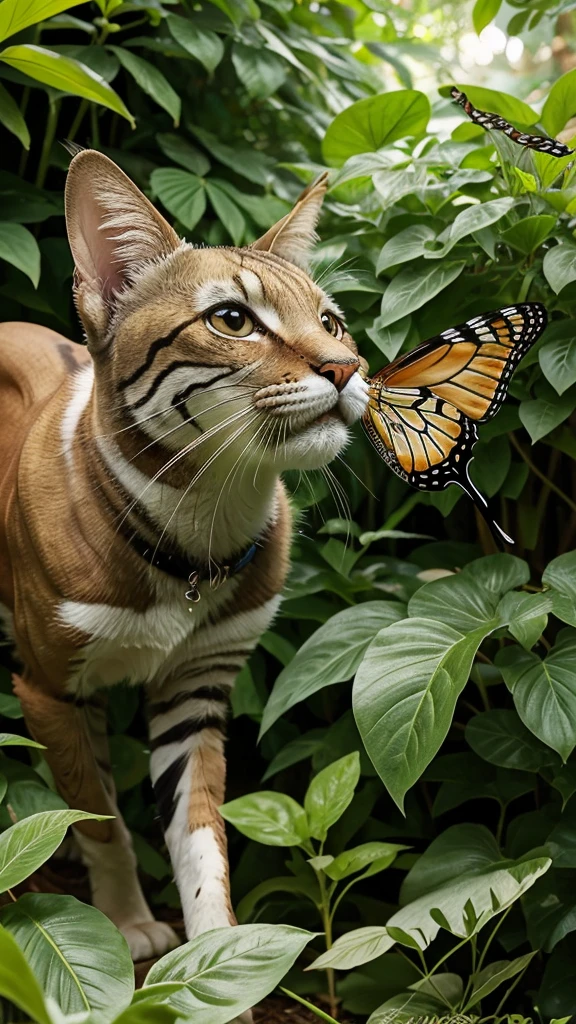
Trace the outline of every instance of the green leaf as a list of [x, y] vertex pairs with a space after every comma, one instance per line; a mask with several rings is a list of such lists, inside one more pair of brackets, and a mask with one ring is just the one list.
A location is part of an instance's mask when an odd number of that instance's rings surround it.
[[272, 893], [283, 892], [307, 896], [316, 906], [321, 899], [320, 889], [315, 876], [306, 875], [297, 877], [287, 876], [268, 878], [255, 887], [241, 900], [236, 909], [236, 914], [239, 924], [244, 923], [252, 917], [258, 903]]
[[329, 765], [315, 776], [309, 786], [305, 796], [304, 805], [307, 817], [309, 834], [318, 840], [325, 840], [328, 830], [342, 815], [352, 801], [360, 776], [360, 760], [358, 752], [354, 751]]
[[553, 291], [558, 295], [566, 285], [576, 282], [576, 245], [562, 243], [548, 250], [544, 256], [543, 265], [544, 275]]
[[515, 711], [504, 709], [493, 709], [474, 716], [466, 726], [466, 739], [472, 749], [486, 761], [504, 768], [533, 772], [538, 772], [541, 768], [555, 763], [555, 758], [551, 751], [534, 736], [523, 724]]
[[244, 796], [220, 806], [221, 816], [249, 838], [266, 845], [277, 846], [298, 846], [308, 838], [310, 834], [304, 809], [292, 798], [287, 795], [270, 791], [262, 791]]
[[0, 86], [0, 122], [4, 127], [18, 138], [25, 150], [30, 149], [30, 134], [23, 116], [16, 102], [11, 95], [1, 83]]
[[371, 926], [357, 929], [347, 932], [336, 940], [331, 948], [317, 958], [306, 970], [317, 970], [329, 968], [345, 970], [349, 970], [376, 959], [395, 945], [395, 941], [389, 936], [385, 926]]
[[242, 42], [236, 41], [233, 45], [231, 55], [234, 68], [238, 77], [252, 99], [266, 100], [275, 93], [284, 83], [287, 77], [289, 69], [285, 61], [269, 50], [246, 45]]
[[221, 223], [232, 239], [235, 246], [240, 246], [245, 233], [246, 225], [244, 217], [237, 206], [214, 179], [207, 179], [206, 184], [206, 191], [209, 199]]
[[435, 1021], [444, 1016], [447, 1008], [445, 1002], [427, 993], [422, 993], [415, 991], [398, 993], [379, 1006], [369, 1018], [367, 1024], [392, 1024], [411, 1024], [416, 1020], [431, 1020]]
[[551, 587], [554, 592], [554, 601], [553, 610], [555, 615], [563, 621], [576, 627], [576, 551], [570, 551], [552, 560], [542, 574], [542, 582]]
[[484, 28], [495, 18], [499, 11], [501, 6], [502, 0], [476, 0], [474, 6], [472, 15], [474, 28], [478, 36]]
[[535, 955], [535, 951], [519, 957], [512, 961], [497, 961], [487, 966], [477, 974], [473, 976], [474, 986], [470, 998], [463, 1009], [464, 1013], [475, 1006], [483, 999], [506, 981], [514, 977], [526, 969]]
[[127, 72], [133, 77], [138, 86], [172, 117], [175, 126], [179, 125], [181, 110], [181, 101], [179, 97], [163, 74], [152, 64], [127, 49], [115, 46], [109, 46]]
[[337, 882], [357, 872], [364, 872], [369, 869], [368, 875], [376, 874], [393, 863], [398, 853], [409, 848], [408, 846], [373, 841], [358, 846], [342, 853], [332, 860], [331, 864], [324, 869], [326, 875]]
[[425, 244], [436, 238], [436, 232], [428, 226], [423, 224], [414, 224], [397, 233], [385, 243], [379, 255], [376, 267], [376, 273], [379, 274], [390, 267], [418, 258], [426, 253]]
[[564, 421], [574, 409], [576, 402], [576, 391], [568, 390], [560, 397], [556, 392], [547, 382], [541, 382], [537, 398], [520, 402], [519, 415], [522, 423], [528, 432], [533, 444], [547, 435]]
[[72, 896], [26, 893], [15, 902], [0, 909], [0, 924], [12, 934], [28, 961], [34, 965], [35, 974], [46, 996], [51, 996], [66, 1014], [91, 1009], [91, 1020], [105, 1024], [130, 1003], [134, 989], [133, 967], [129, 949], [125, 939], [111, 921], [99, 911], [80, 902]]
[[258, 1002], [277, 986], [309, 941], [314, 937], [313, 933], [289, 926], [258, 924], [216, 929], [202, 935], [169, 953], [152, 966], [144, 984], [144, 989], [158, 982], [186, 982], [186, 991], [170, 996], [170, 1005], [179, 1010], [186, 1019], [193, 1019], [195, 1024], [225, 1024]]
[[404, 317], [408, 314], [420, 308], [442, 291], [460, 275], [465, 266], [464, 262], [448, 263], [402, 270], [388, 286], [383, 296], [379, 321], [380, 327], [385, 327]]
[[221, 61], [224, 55], [224, 44], [218, 35], [212, 31], [199, 28], [193, 21], [179, 15], [169, 14], [166, 19], [167, 26], [172, 36], [183, 48], [200, 62], [208, 72], [212, 73]]
[[0, 9], [0, 42], [30, 26], [46, 20], [59, 13], [78, 5], [83, 0], [3, 0]]
[[206, 194], [203, 180], [195, 175], [177, 168], [161, 168], [153, 171], [150, 178], [151, 187], [169, 212], [176, 218], [189, 230], [193, 230], [205, 212], [206, 206]]
[[216, 135], [197, 125], [190, 125], [189, 129], [215, 158], [238, 174], [257, 184], [266, 185], [270, 180], [275, 161], [265, 154], [252, 148], [244, 147], [240, 145], [228, 146], [219, 139]]
[[23, 712], [19, 700], [14, 695], [6, 693], [0, 693], [0, 715], [15, 720], [23, 717]]
[[409, 602], [408, 611], [410, 617], [434, 618], [464, 633], [483, 627], [491, 620], [497, 618], [499, 623], [505, 622], [497, 613], [501, 595], [515, 587], [527, 583], [531, 575], [526, 562], [512, 555], [498, 554], [478, 559], [468, 563], [461, 572], [430, 582], [419, 589]]
[[440, 248], [433, 248], [431, 243], [426, 246], [424, 255], [428, 259], [443, 258], [460, 241], [465, 237], [488, 226], [501, 220], [517, 201], [514, 197], [505, 197], [470, 206], [458, 213], [451, 225], [438, 236], [434, 245], [442, 244]]
[[576, 82], [576, 69], [572, 69], [560, 77], [552, 86], [544, 105], [540, 119], [543, 126], [548, 133], [554, 137], [565, 128], [566, 124], [576, 113], [576, 102], [575, 98]]
[[22, 73], [51, 87], [66, 93], [82, 97], [112, 110], [128, 120], [133, 127], [134, 119], [121, 99], [102, 77], [80, 62], [45, 48], [29, 44], [22, 44], [9, 47], [0, 52], [0, 60]]
[[0, 258], [6, 261], [21, 270], [32, 282], [35, 288], [38, 286], [40, 275], [40, 263], [41, 257], [38, 244], [30, 231], [22, 225], [16, 223], [0, 222]]
[[515, 166], [513, 166], [512, 169], [514, 173], [521, 183], [522, 187], [520, 190], [521, 193], [537, 193], [539, 190], [538, 183], [534, 175]]
[[[492, 865], [462, 872], [459, 863], [457, 850], [451, 863], [451, 879], [404, 906], [389, 919], [386, 926], [390, 936], [403, 944], [412, 944], [424, 950], [436, 936], [441, 927], [454, 935], [464, 938], [477, 933], [493, 917], [510, 906], [548, 870], [552, 862], [549, 857], [536, 857], [529, 860], [499, 861]], [[454, 877], [454, 863], [459, 864], [458, 876]]]
[[576, 630], [568, 627], [560, 632], [554, 646], [543, 659], [533, 652], [515, 646], [502, 649], [496, 657], [496, 662], [513, 697], [519, 715], [526, 727], [544, 743], [558, 753], [565, 762], [576, 745]]
[[359, 100], [337, 115], [328, 128], [322, 146], [325, 161], [331, 165], [340, 166], [352, 155], [373, 152], [401, 138], [421, 135], [426, 129], [430, 115], [430, 105], [426, 95], [416, 90], [404, 89]]
[[172, 133], [159, 133], [156, 137], [159, 146], [164, 155], [174, 162], [181, 165], [187, 170], [200, 177], [204, 177], [210, 170], [210, 162], [206, 155], [194, 146], [186, 139], [180, 135]]
[[186, 986], [180, 983], [166, 983], [150, 986], [149, 990], [140, 990], [135, 993], [133, 1002], [114, 1019], [113, 1024], [171, 1024], [181, 1018], [178, 1011], [169, 1005], [167, 1001], [172, 994], [184, 991]]
[[41, 811], [60, 810], [67, 809], [67, 804], [60, 795], [48, 787], [38, 773], [29, 765], [11, 758], [3, 760], [2, 767], [8, 783], [8, 796], [7, 801], [11, 806], [17, 819], [21, 820]]
[[538, 356], [541, 369], [547, 379], [560, 396], [576, 382], [576, 331], [571, 320], [555, 322], [546, 330], [543, 343], [539, 349]]
[[322, 745], [325, 732], [324, 728], [316, 730], [311, 730], [308, 734], [301, 736], [285, 745], [271, 761], [262, 778], [263, 782], [284, 769], [309, 758], [313, 756]]
[[529, 651], [539, 639], [546, 627], [548, 619], [548, 613], [552, 608], [553, 600], [551, 595], [542, 593], [531, 594], [524, 592], [511, 592], [503, 596], [498, 607], [498, 614], [501, 620], [507, 622], [509, 632]]
[[8, 999], [38, 1024], [54, 1024], [45, 1006], [43, 994], [36, 978], [15, 939], [4, 928], [0, 927], [0, 995]]
[[529, 255], [536, 250], [553, 231], [557, 223], [557, 218], [551, 215], [540, 214], [527, 217], [518, 221], [510, 227], [500, 233], [500, 240], [516, 249], [525, 255]]
[[7, 791], [8, 785], [7, 780], [4, 774], [0, 772], [0, 804], [3, 801]]
[[301, 647], [290, 664], [283, 669], [276, 681], [263, 715], [260, 736], [264, 734], [285, 711], [324, 687], [351, 679], [356, 671], [369, 644], [383, 626], [399, 620], [404, 616], [404, 607], [397, 602], [371, 601], [337, 613], [315, 632]]
[[368, 754], [393, 799], [402, 810], [405, 793], [416, 782], [443, 742], [450, 727], [457, 698], [467, 682], [474, 657], [481, 642], [498, 624], [492, 621], [466, 635], [436, 620], [412, 617], [381, 630], [369, 648], [356, 675], [353, 692], [353, 706], [357, 724]]
[[[539, 120], [538, 115], [529, 105], [518, 99], [502, 92], [466, 83], [457, 83], [458, 89], [465, 92], [473, 105], [485, 111], [493, 112], [513, 123], [528, 126], [534, 125]], [[440, 92], [444, 95], [449, 95], [451, 86], [442, 86]]]
[[0, 747], [5, 746], [26, 746], [41, 749], [46, 749], [44, 745], [37, 742], [27, 737], [6, 733], [0, 733]]
[[74, 810], [57, 810], [40, 812], [12, 826], [0, 836], [0, 892], [3, 892], [24, 880], [46, 861], [56, 850], [64, 838], [69, 826], [78, 821], [88, 820], [103, 821], [108, 817]]
[[449, 827], [433, 841], [411, 869], [403, 882], [400, 895], [400, 905], [405, 906], [425, 895], [450, 883], [454, 876], [454, 863], [457, 858], [459, 870], [467, 874], [477, 874], [497, 863], [501, 858], [499, 847], [491, 832], [484, 825], [474, 824], [460, 824]]

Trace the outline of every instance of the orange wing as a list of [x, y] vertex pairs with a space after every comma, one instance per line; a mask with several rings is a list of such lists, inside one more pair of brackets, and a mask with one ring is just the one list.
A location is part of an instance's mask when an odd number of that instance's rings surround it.
[[403, 356], [375, 375], [373, 383], [385, 386], [387, 390], [413, 388], [422, 389], [451, 404], [473, 420], [485, 421], [495, 415], [505, 398], [509, 380], [518, 363], [544, 330], [547, 320], [545, 308], [537, 303], [526, 303], [496, 311], [471, 319], [464, 324], [447, 330]]
[[476, 317], [425, 342], [376, 374], [369, 382], [369, 403], [362, 422], [365, 430], [377, 451], [393, 471], [412, 486], [426, 491], [438, 491], [456, 483], [471, 497], [493, 530], [506, 540], [510, 540], [488, 513], [488, 504], [470, 480], [469, 467], [477, 437], [476, 422], [484, 422], [495, 415], [506, 396], [508, 383], [517, 364], [541, 334], [547, 323], [546, 309], [538, 303], [525, 303]]

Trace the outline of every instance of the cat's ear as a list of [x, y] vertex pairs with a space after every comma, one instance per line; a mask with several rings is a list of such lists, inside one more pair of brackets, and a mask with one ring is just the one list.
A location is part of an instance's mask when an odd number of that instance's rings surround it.
[[123, 290], [131, 275], [144, 263], [175, 251], [181, 243], [173, 229], [121, 169], [103, 154], [90, 150], [78, 152], [71, 162], [66, 185], [65, 202], [68, 237], [74, 259], [76, 292], [81, 314], [98, 333], [106, 330], [116, 295]]
[[314, 245], [317, 240], [316, 229], [322, 204], [328, 185], [328, 172], [325, 172], [302, 192], [292, 210], [272, 227], [260, 238], [252, 244], [251, 248], [271, 252], [295, 264], [305, 270], [309, 269], [310, 258]]

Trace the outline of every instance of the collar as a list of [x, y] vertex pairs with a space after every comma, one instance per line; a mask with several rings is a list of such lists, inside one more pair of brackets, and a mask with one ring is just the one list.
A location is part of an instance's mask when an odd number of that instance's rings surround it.
[[201, 598], [199, 584], [208, 581], [211, 589], [217, 589], [231, 577], [237, 574], [250, 564], [254, 558], [260, 545], [259, 541], [254, 542], [237, 556], [226, 563], [219, 563], [213, 560], [209, 563], [192, 565], [187, 557], [175, 551], [170, 551], [157, 547], [138, 534], [130, 533], [126, 538], [132, 549], [152, 567], [187, 585], [186, 599], [196, 604]]

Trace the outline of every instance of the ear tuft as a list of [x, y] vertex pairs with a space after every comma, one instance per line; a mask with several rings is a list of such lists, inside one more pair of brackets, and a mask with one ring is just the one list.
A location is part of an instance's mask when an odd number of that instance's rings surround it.
[[305, 270], [309, 270], [310, 258], [313, 247], [317, 240], [316, 227], [328, 185], [328, 172], [325, 172], [302, 192], [292, 210], [259, 239], [252, 244], [251, 248], [271, 252], [291, 262]]
[[68, 234], [79, 283], [100, 294], [101, 299], [108, 304], [121, 291], [134, 271], [145, 262], [167, 255], [180, 246], [180, 240], [172, 228], [120, 168], [104, 155], [92, 150], [84, 150], [76, 154], [70, 164], [66, 186], [65, 203]]

